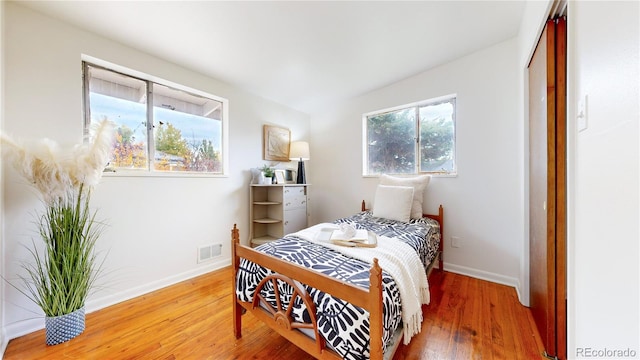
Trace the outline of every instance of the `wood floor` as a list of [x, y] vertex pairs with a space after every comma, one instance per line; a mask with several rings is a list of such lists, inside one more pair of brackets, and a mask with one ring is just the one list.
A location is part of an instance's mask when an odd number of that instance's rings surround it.
[[[87, 315], [85, 332], [68, 342], [53, 346], [45, 346], [44, 329], [11, 341], [4, 354], [5, 360], [24, 359], [312, 359], [310, 357], [249, 314], [243, 315], [243, 337], [238, 340], [233, 337], [231, 307], [231, 268], [226, 268]], [[542, 359], [542, 345], [529, 311], [519, 303], [514, 289], [509, 287], [446, 272], [434, 270], [430, 277], [431, 304], [423, 307], [425, 321], [420, 334], [412, 339], [408, 346], [401, 345], [393, 359]]]

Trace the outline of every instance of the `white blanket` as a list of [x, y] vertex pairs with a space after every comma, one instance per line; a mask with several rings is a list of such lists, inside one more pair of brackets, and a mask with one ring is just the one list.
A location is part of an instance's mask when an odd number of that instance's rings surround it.
[[291, 234], [335, 250], [345, 255], [371, 264], [374, 258], [378, 258], [379, 266], [393, 277], [399, 290], [402, 304], [402, 319], [404, 326], [404, 344], [408, 344], [413, 336], [420, 332], [423, 319], [421, 305], [430, 303], [430, 296], [426, 273], [422, 264], [415, 250], [403, 242], [389, 237], [379, 236], [376, 248], [352, 247], [347, 247], [335, 245], [327, 241], [318, 240], [318, 235], [323, 228], [338, 228], [337, 224], [322, 223]]

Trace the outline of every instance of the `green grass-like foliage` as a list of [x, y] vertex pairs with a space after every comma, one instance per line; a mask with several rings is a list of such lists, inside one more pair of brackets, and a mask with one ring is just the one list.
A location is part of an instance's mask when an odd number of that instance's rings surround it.
[[86, 299], [99, 273], [102, 263], [98, 261], [95, 251], [95, 246], [103, 227], [95, 218], [96, 212], [91, 212], [89, 205], [90, 191], [85, 191], [81, 185], [79, 190], [75, 190], [66, 200], [61, 199], [48, 204], [45, 212], [39, 217], [38, 226], [39, 233], [46, 246], [41, 254], [34, 243], [33, 249], [29, 249], [34, 261], [32, 263], [24, 262], [23, 267], [28, 274], [22, 277], [26, 290], [19, 290], [42, 308], [46, 316], [51, 317], [68, 314], [83, 307]]

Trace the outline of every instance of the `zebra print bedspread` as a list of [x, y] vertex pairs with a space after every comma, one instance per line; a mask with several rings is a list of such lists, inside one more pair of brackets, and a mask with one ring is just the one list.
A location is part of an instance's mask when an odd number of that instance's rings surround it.
[[[306, 286], [308, 292], [316, 305], [319, 331], [333, 349], [345, 359], [369, 359], [369, 312], [316, 289]], [[316, 243], [312, 243], [295, 236], [288, 235], [283, 238], [260, 246], [255, 249], [268, 254], [306, 267], [349, 283], [368, 289], [370, 264], [350, 258]], [[408, 223], [373, 217], [369, 210], [352, 216], [336, 220], [334, 223], [352, 223], [359, 229], [371, 230], [380, 235], [399, 238], [416, 250], [426, 268], [437, 252], [440, 239], [438, 222], [430, 219], [413, 219]], [[386, 349], [396, 328], [401, 325], [401, 306], [400, 295], [393, 279], [387, 272], [383, 271], [383, 343]], [[242, 258], [238, 272], [236, 293], [239, 300], [248, 302], [252, 300], [256, 287], [263, 278], [274, 272]], [[309, 317], [302, 303], [295, 303], [293, 312], [296, 321], [308, 321]], [[267, 286], [263, 294], [268, 301], [275, 303], [275, 294]], [[280, 288], [283, 297], [290, 296], [291, 289]]]

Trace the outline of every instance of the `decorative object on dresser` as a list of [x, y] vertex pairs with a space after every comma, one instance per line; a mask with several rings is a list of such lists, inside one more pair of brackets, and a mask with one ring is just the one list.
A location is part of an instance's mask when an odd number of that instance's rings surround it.
[[293, 184], [295, 184], [297, 179], [297, 175], [295, 170], [291, 169], [285, 169], [285, 179], [286, 183]]
[[263, 172], [258, 168], [252, 168], [250, 169], [251, 175], [251, 180], [250, 184], [264, 184], [265, 180]]
[[290, 184], [266, 184], [262, 185], [258, 184], [250, 184], [250, 224], [249, 241], [252, 246], [256, 246], [271, 241], [278, 239], [287, 234], [301, 230], [307, 226], [307, 195], [308, 185]]
[[271, 184], [273, 183], [274, 171], [269, 165], [265, 164], [259, 169], [262, 173], [262, 177], [258, 177], [258, 184]]
[[289, 161], [290, 130], [289, 129], [268, 125], [263, 125], [263, 139], [264, 143], [263, 152], [263, 160], [280, 161]]
[[277, 184], [284, 184], [286, 183], [285, 178], [285, 170], [277, 169], [275, 171], [274, 169], [274, 174], [276, 181]]
[[297, 184], [306, 184], [306, 179], [304, 165], [304, 160], [310, 160], [309, 143], [302, 141], [291, 142], [289, 154], [290, 154], [290, 160], [298, 160], [297, 180]]

